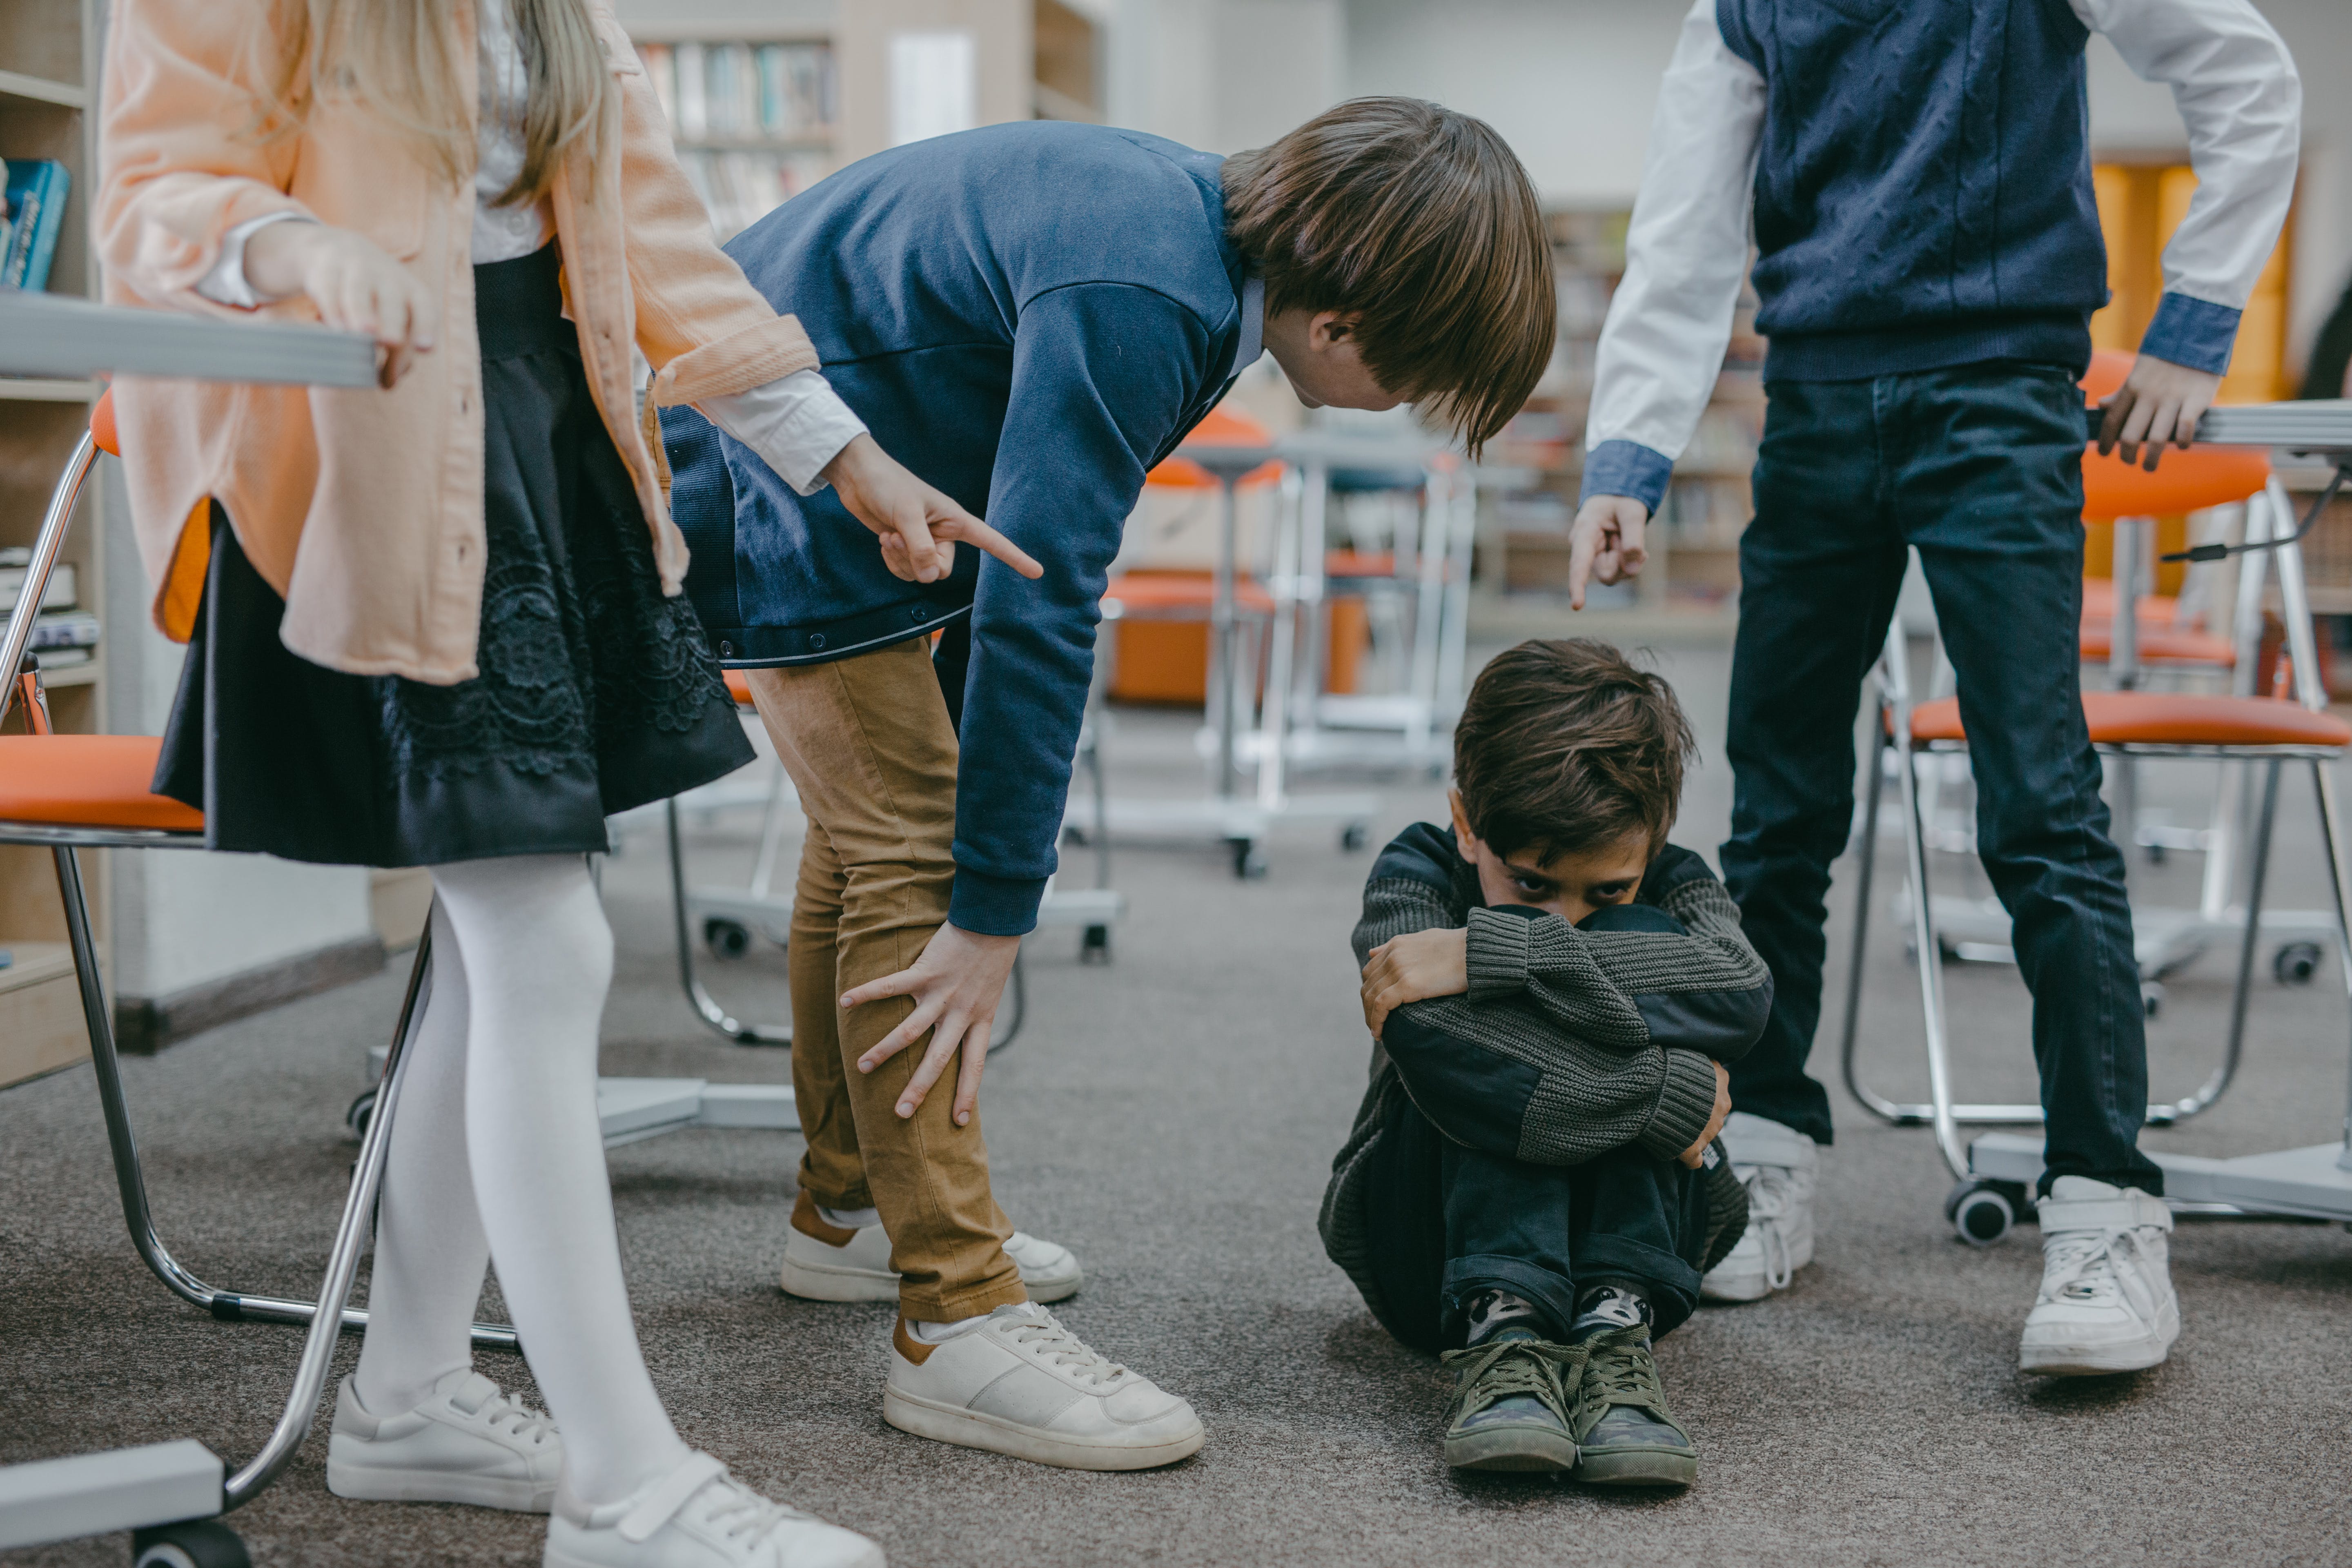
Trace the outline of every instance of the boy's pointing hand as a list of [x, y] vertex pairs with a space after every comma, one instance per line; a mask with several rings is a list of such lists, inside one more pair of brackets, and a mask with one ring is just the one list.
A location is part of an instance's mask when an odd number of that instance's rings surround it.
[[1387, 1016], [1396, 1007], [1436, 996], [1467, 992], [1466, 931], [1459, 928], [1427, 930], [1401, 935], [1375, 949], [1364, 969], [1360, 992], [1366, 1024], [1377, 1039], [1381, 1036]]
[[929, 583], [945, 579], [953, 566], [953, 542], [966, 542], [1000, 560], [1026, 579], [1043, 576], [1042, 566], [1002, 534], [892, 459], [868, 434], [859, 434], [820, 473], [834, 487], [845, 508], [878, 537], [886, 564], [895, 576], [910, 582]]

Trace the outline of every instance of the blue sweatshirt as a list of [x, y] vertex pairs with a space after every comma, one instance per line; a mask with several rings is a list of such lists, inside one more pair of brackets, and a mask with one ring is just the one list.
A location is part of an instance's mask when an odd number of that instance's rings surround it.
[[740, 668], [839, 659], [941, 628], [971, 644], [958, 710], [961, 747], [950, 921], [978, 934], [1026, 932], [1052, 873], [1108, 568], [1146, 475], [1223, 396], [1243, 339], [1244, 259], [1225, 240], [1219, 158], [1135, 132], [1043, 121], [1005, 124], [918, 142], [858, 162], [781, 207], [726, 246], [755, 287], [808, 330], [830, 384], [887, 453], [1004, 533], [1045, 567], [1036, 583], [966, 547], [944, 583], [910, 584], [887, 572], [873, 537], [827, 489], [801, 498], [758, 457], [688, 408], [664, 411], [674, 514], [694, 553], [688, 590], [723, 663]]

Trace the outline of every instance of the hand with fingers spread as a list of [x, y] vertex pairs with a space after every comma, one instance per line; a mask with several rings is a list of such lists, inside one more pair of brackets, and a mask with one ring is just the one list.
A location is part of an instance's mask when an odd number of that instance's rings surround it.
[[432, 351], [436, 307], [431, 292], [403, 266], [371, 240], [352, 230], [317, 222], [276, 222], [251, 234], [245, 253], [245, 273], [249, 285], [264, 298], [286, 298], [299, 293], [310, 299], [326, 326], [372, 336], [382, 351], [378, 383], [387, 390], [402, 380], [415, 354]]
[[2140, 462], [2147, 471], [2155, 471], [2167, 441], [2184, 449], [2191, 445], [2200, 417], [2214, 404], [2222, 378], [2143, 353], [2137, 357], [2123, 386], [2102, 405], [2105, 413], [2098, 437], [2098, 452], [2104, 457], [2120, 446], [2125, 463]]
[[885, 563], [893, 574], [907, 582], [929, 583], [944, 579], [952, 568], [954, 542], [968, 542], [1031, 580], [1043, 576], [1043, 566], [1000, 533], [891, 458], [868, 434], [860, 434], [849, 442], [820, 473], [833, 486], [845, 508], [878, 537]]
[[1569, 586], [1571, 609], [1582, 609], [1588, 581], [1612, 585], [1639, 574], [1646, 561], [1644, 532], [1648, 513], [1643, 503], [1629, 497], [1597, 494], [1583, 503], [1572, 526]]
[[1713, 1064], [1717, 1083], [1715, 1100], [1709, 1121], [1692, 1146], [1678, 1156], [1679, 1162], [1688, 1168], [1696, 1169], [1701, 1166], [1706, 1148], [1721, 1132], [1734, 1107], [1728, 1086], [1728, 1070], [1721, 1061]]
[[911, 1118], [961, 1051], [952, 1112], [957, 1126], [971, 1123], [997, 1009], [1020, 944], [1021, 937], [984, 935], [943, 923], [914, 965], [897, 973], [851, 989], [839, 999], [844, 1011], [897, 994], [913, 998], [916, 1006], [899, 1026], [859, 1058], [858, 1069], [868, 1074], [930, 1031], [931, 1043], [895, 1108], [899, 1118]]
[[1373, 950], [1364, 968], [1360, 993], [1366, 1023], [1376, 1039], [1381, 1037], [1389, 1013], [1412, 1002], [1467, 992], [1467, 931], [1461, 928], [1434, 928], [1399, 935]]

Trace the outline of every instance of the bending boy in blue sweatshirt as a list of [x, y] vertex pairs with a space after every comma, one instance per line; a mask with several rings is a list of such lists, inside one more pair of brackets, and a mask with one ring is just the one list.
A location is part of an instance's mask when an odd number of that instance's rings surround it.
[[[752, 692], [810, 818], [790, 943], [796, 1093], [808, 1143], [784, 1263], [785, 1289], [821, 1299], [898, 1300], [885, 1417], [918, 1434], [1066, 1466], [1129, 1469], [1184, 1458], [1202, 1440], [1191, 1406], [1087, 1350], [1035, 1303], [1074, 1292], [1080, 1274], [1066, 1250], [1015, 1234], [992, 1195], [975, 1100], [991, 1022], [1022, 933], [1031, 929], [1055, 857], [1108, 570], [1146, 475], [1265, 351], [1307, 402], [1381, 409], [1412, 400], [1475, 447], [1517, 409], [1549, 356], [1554, 314], [1549, 247], [1532, 187], [1509, 150], [1482, 123], [1414, 100], [1343, 104], [1266, 148], [1223, 160], [1139, 133], [1067, 123], [1008, 124], [916, 143], [856, 163], [773, 213], [727, 247], [756, 286], [806, 322], [825, 370], [792, 415], [906, 455], [908, 468], [1043, 566], [1035, 581], [967, 551], [942, 574], [886, 536], [882, 550], [812, 475], [780, 473], [691, 410], [665, 416], [675, 514], [695, 553], [688, 588], [724, 663], [749, 668]], [[952, 1095], [929, 1092], [955, 1066]]]
[[1570, 588], [1640, 569], [1643, 526], [1712, 393], [1752, 237], [1769, 405], [1740, 560], [1741, 596], [1727, 748], [1736, 784], [1724, 876], [1777, 985], [1763, 1040], [1733, 1071], [1732, 1155], [1751, 1179], [1757, 1223], [1706, 1287], [1718, 1300], [1768, 1296], [1812, 1257], [1815, 1149], [1832, 1137], [1827, 1095], [1803, 1068], [1819, 1016], [1829, 866], [1847, 844], [1853, 802], [1855, 706], [1916, 546], [1954, 668], [1978, 786], [1978, 852], [2013, 923], [2013, 948], [2031, 993], [2048, 1145], [2040, 1185], [2046, 1274], [2020, 1342], [2022, 1369], [2047, 1373], [2111, 1373], [2160, 1363], [2179, 1332], [2160, 1170], [2136, 1147], [2149, 1098], [2130, 910], [2079, 696], [2084, 414], [2090, 317], [2108, 298], [2087, 141], [2084, 47], [2097, 30], [2140, 76], [2172, 86], [2200, 184], [2164, 257], [2166, 290], [2099, 438], [2153, 467], [2165, 442], [2188, 444], [2227, 366], [2242, 310], [2278, 237], [2295, 181], [2300, 89], [2284, 46], [2247, 0], [1697, 0], [1666, 75], [1620, 285], [1599, 348]]

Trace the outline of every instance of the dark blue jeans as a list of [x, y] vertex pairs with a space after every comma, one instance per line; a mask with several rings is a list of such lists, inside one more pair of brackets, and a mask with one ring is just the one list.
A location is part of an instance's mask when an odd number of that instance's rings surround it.
[[1547, 1321], [1548, 1337], [1563, 1342], [1573, 1321], [1577, 1291], [1601, 1279], [1629, 1281], [1641, 1287], [1651, 1301], [1655, 1336], [1687, 1320], [1696, 1304], [1708, 1211], [1701, 1173], [1628, 1146], [1574, 1167], [1533, 1164], [1474, 1150], [1446, 1138], [1402, 1095], [1395, 1095], [1370, 1179], [1367, 1205], [1382, 1323], [1403, 1342], [1428, 1352], [1463, 1345], [1467, 1299], [1486, 1289], [1505, 1289], [1534, 1303]]
[[2079, 700], [2083, 402], [2070, 372], [2053, 366], [1989, 363], [1845, 383], [1774, 383], [1755, 479], [1756, 515], [1740, 545], [1742, 585], [1727, 749], [1736, 779], [1732, 835], [1720, 852], [1725, 880], [1776, 984], [1764, 1037], [1730, 1071], [1737, 1105], [1829, 1142], [1828, 1096], [1804, 1068], [1820, 1016], [1829, 867], [1848, 842], [1854, 804], [1854, 725], [1863, 679], [1881, 648], [1906, 566], [1906, 546], [1917, 547], [1957, 680], [1978, 792], [1978, 852], [2013, 924], [2013, 949], [2034, 1002], [2032, 1039], [2048, 1125], [2044, 1183], [2068, 1173], [2161, 1194], [2161, 1172], [2136, 1149], [2147, 1100], [2142, 1012], [2124, 877]]

